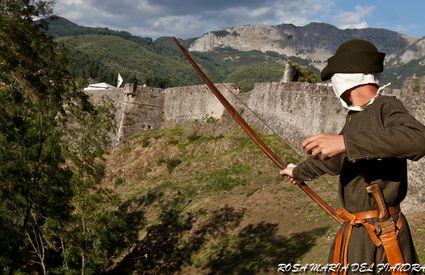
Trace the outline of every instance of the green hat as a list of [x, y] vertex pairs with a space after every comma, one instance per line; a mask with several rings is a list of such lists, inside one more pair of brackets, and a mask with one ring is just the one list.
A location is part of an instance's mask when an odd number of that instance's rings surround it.
[[365, 40], [355, 39], [347, 41], [339, 46], [334, 56], [333, 56], [327, 60], [328, 64], [321, 72], [321, 78], [323, 82], [331, 78], [333, 74], [338, 73], [366, 73], [364, 74], [383, 72], [383, 64], [385, 53], [378, 52], [377, 48], [371, 43]]

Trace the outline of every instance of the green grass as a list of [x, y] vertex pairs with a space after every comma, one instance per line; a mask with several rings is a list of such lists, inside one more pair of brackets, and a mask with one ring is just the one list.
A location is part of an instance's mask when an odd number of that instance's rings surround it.
[[245, 177], [246, 174], [251, 171], [251, 167], [247, 164], [239, 164], [226, 168], [218, 169], [207, 173], [201, 174], [197, 176], [197, 180], [202, 184], [204, 191], [219, 191], [223, 190], [227, 191], [237, 186], [244, 185], [247, 183], [247, 179]]
[[[167, 267], [171, 273], [190, 274], [275, 274], [277, 262], [325, 263], [333, 238], [340, 226], [313, 203], [301, 190], [278, 175], [278, 169], [240, 129], [219, 131], [216, 122], [195, 124], [183, 127], [140, 132], [118, 148], [108, 158], [109, 167], [114, 168], [106, 171], [105, 180], [110, 182], [124, 201], [135, 201], [145, 214], [143, 222], [146, 226], [139, 234], [140, 240], [127, 249], [127, 253], [147, 250], [154, 254], [148, 267], [142, 254], [129, 257], [135, 261], [125, 262], [123, 256], [113, 259], [134, 270], [143, 270], [147, 268], [157, 275]], [[308, 184], [320, 195], [337, 208], [338, 202], [336, 177], [326, 176]], [[260, 133], [258, 134], [273, 151], [287, 161], [297, 163], [300, 159], [278, 136]], [[423, 228], [423, 222], [414, 220], [412, 225], [420, 260], [424, 260], [422, 232], [418, 228]], [[143, 140], [149, 140], [145, 147], [141, 146]], [[125, 170], [125, 175], [115, 173]], [[122, 181], [126, 184], [113, 184]]]
[[421, 88], [421, 81], [420, 79], [416, 79], [415, 81], [415, 85], [413, 90], [415, 94], [416, 93], [419, 93]]
[[115, 182], [115, 186], [121, 186], [125, 184], [125, 180], [121, 178], [116, 178], [114, 184]]
[[164, 164], [166, 164], [167, 170], [170, 175], [176, 167], [183, 161], [177, 158], [170, 158], [168, 159], [160, 159], [158, 162], [159, 165]]
[[196, 134], [198, 133], [192, 133], [194, 134], [190, 134], [188, 137], [188, 142], [193, 142], [197, 140], [203, 136]]

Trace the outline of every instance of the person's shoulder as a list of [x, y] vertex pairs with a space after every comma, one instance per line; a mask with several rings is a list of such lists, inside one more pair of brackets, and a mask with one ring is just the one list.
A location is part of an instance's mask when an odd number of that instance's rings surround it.
[[382, 112], [384, 113], [403, 112], [407, 112], [407, 110], [403, 102], [396, 97], [397, 96], [385, 95], [380, 95], [376, 100], [376, 108]]
[[377, 97], [375, 101], [377, 104], [382, 106], [383, 105], [403, 105], [403, 104], [396, 96], [386, 95], [381, 95]]
[[397, 110], [405, 109], [404, 105], [396, 96], [386, 95], [378, 95], [380, 96], [376, 97], [372, 104], [371, 104], [364, 109], [368, 111], [368, 112], [372, 112], [383, 113], [392, 112], [392, 110], [394, 110], [399, 109]]
[[378, 102], [391, 102], [395, 100], [399, 101], [398, 100], [396, 97], [397, 96], [388, 95], [379, 95], [376, 100]]

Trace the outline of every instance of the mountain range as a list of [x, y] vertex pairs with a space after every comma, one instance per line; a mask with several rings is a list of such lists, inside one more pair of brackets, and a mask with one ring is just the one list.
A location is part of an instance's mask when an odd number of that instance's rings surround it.
[[[313, 72], [318, 76], [326, 61], [335, 51], [338, 46], [346, 40], [356, 38], [369, 40], [377, 46], [378, 50], [386, 53], [385, 71], [382, 75], [382, 82], [393, 82], [393, 87], [400, 87], [404, 80], [408, 77], [425, 75], [425, 37], [420, 38], [408, 36], [391, 30], [371, 28], [342, 30], [326, 23], [311, 23], [300, 28], [291, 24], [283, 24], [274, 26], [262, 25], [244, 25], [206, 33], [200, 37], [181, 40], [182, 44], [191, 51], [194, 57], [213, 81], [220, 82], [235, 82], [245, 90], [251, 89], [255, 82], [279, 81], [283, 73], [283, 64], [288, 61], [296, 63]], [[64, 18], [52, 17], [47, 20], [48, 26], [47, 33], [53, 36], [69, 50], [71, 58], [76, 65], [73, 70], [83, 78], [92, 81], [104, 81], [114, 84], [117, 71], [123, 75], [124, 81], [137, 80], [152, 86], [163, 87], [199, 84], [200, 80], [180, 54], [170, 37], [162, 37], [154, 39], [136, 36], [124, 31], [116, 31], [105, 28], [97, 28], [80, 26]]]

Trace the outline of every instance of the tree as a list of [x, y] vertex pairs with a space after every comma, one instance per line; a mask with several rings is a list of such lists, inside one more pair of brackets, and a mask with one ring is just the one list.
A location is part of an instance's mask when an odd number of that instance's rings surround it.
[[294, 64], [296, 73], [294, 81], [299, 82], [304, 82], [315, 83], [319, 82], [317, 76], [311, 71], [305, 68], [304, 68], [297, 64]]
[[0, 103], [1, 112], [0, 129], [0, 151], [1, 203], [3, 218], [10, 227], [7, 232], [13, 236], [3, 235], [2, 255], [6, 260], [2, 265], [9, 265], [11, 274], [23, 262], [28, 255], [24, 255], [25, 239], [28, 233], [35, 229], [39, 232], [42, 224], [49, 218], [55, 219], [64, 217], [69, 210], [67, 202], [71, 195], [69, 186], [70, 172], [64, 165], [64, 160], [61, 154], [59, 123], [58, 115], [63, 112], [63, 107], [67, 98], [74, 96], [74, 88], [65, 70], [59, 67], [63, 60], [49, 39], [37, 31], [36, 27], [32, 25], [27, 13], [34, 7], [29, 4], [19, 7], [14, 4], [28, 1], [5, 1], [10, 4], [9, 10], [3, 6], [0, 29], [0, 80], [1, 84]]
[[151, 87], [166, 88], [170, 86], [170, 82], [168, 78], [159, 76], [151, 76], [146, 79], [146, 82], [147, 86]]
[[[70, 260], [64, 257], [64, 263], [72, 262], [70, 263], [81, 270], [81, 274], [85, 274], [87, 265], [96, 266], [92, 263], [106, 262], [103, 260], [95, 259], [93, 243], [97, 233], [99, 233], [92, 229], [96, 226], [97, 218], [102, 215], [96, 209], [113, 208], [119, 201], [113, 192], [98, 187], [102, 179], [104, 169], [102, 157], [108, 148], [114, 124], [114, 109], [111, 101], [105, 99], [102, 104], [97, 105], [96, 111], [96, 115], [87, 115], [85, 111], [79, 108], [74, 108], [71, 113], [73, 118], [67, 126], [64, 134], [67, 146], [66, 153], [68, 164], [73, 173], [71, 180], [73, 195], [71, 202], [73, 209], [70, 220], [66, 222], [60, 231], [64, 234], [60, 238], [61, 244], [66, 243], [62, 248], [65, 255], [71, 255]], [[98, 249], [100, 255], [109, 253], [103, 249]], [[101, 227], [109, 229], [103, 220]], [[78, 257], [80, 260], [80, 266], [75, 262]], [[105, 204], [109, 206], [101, 207]]]
[[[76, 179], [87, 176], [80, 170], [92, 172], [92, 162], [84, 162], [79, 166], [75, 166], [76, 155], [82, 152], [91, 153], [90, 160], [104, 153], [108, 139], [105, 133], [111, 129], [105, 111], [92, 105], [87, 96], [76, 85], [67, 68], [68, 61], [60, 47], [39, 30], [40, 26], [31, 21], [33, 17], [47, 15], [51, 10], [51, 1], [19, 0], [2, 0], [0, 8], [0, 219], [2, 225], [0, 232], [0, 273], [7, 272], [38, 270], [46, 274], [48, 261], [55, 265], [62, 265], [62, 260], [54, 262], [48, 260], [63, 257], [63, 250], [55, 240], [59, 239], [63, 225], [70, 221], [74, 207], [73, 202], [76, 191], [84, 181]], [[92, 125], [84, 120], [101, 121], [96, 129], [90, 129], [93, 138], [88, 138], [89, 133], [85, 133], [86, 148], [73, 150], [70, 130], [82, 126]]]
[[51, 0], [1, 0], [0, 11], [1, 14], [6, 16], [17, 17], [30, 21], [32, 21], [32, 17], [40, 17], [47, 16], [52, 14], [53, 6], [53, 1]]

